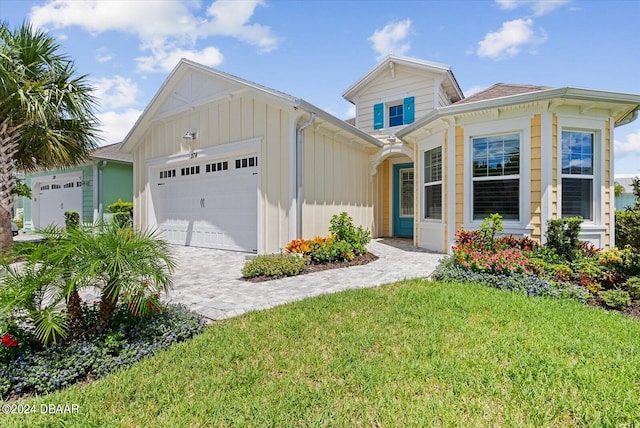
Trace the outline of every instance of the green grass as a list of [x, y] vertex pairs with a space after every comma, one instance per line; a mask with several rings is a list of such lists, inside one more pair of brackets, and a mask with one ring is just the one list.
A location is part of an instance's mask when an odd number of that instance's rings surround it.
[[622, 315], [587, 307], [572, 301], [535, 298], [473, 285], [432, 283], [424, 280], [408, 280], [378, 288], [350, 291], [311, 299], [217, 323], [201, 335], [98, 382], [20, 403], [35, 403], [38, 412], [41, 403], [79, 404], [78, 415], [0, 415], [1, 426], [280, 426], [616, 426], [640, 424], [640, 322]]

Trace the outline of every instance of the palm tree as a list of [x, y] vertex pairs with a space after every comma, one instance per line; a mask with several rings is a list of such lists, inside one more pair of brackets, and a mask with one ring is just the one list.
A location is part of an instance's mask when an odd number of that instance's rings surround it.
[[42, 168], [53, 168], [77, 165], [86, 158], [91, 150], [96, 147], [98, 121], [93, 112], [96, 101], [88, 84], [86, 75], [77, 75], [73, 61], [63, 54], [59, 53], [60, 47], [53, 38], [43, 31], [35, 30], [26, 22], [13, 31], [4, 23], [0, 23], [0, 252], [6, 251], [13, 244], [10, 224], [14, 190], [16, 186], [15, 173], [17, 169], [27, 172]]

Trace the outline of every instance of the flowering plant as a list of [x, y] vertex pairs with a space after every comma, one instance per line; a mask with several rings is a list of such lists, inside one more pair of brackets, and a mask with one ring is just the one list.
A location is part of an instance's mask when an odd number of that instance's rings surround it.
[[2, 343], [3, 346], [9, 348], [13, 348], [17, 347], [19, 343], [18, 339], [14, 339], [9, 333], [5, 333], [2, 337], [1, 339]]
[[522, 250], [516, 248], [498, 249], [494, 251], [485, 251], [478, 249], [472, 241], [466, 244], [461, 244], [453, 247], [454, 260], [454, 264], [475, 272], [482, 272], [498, 274], [530, 273], [528, 266], [528, 258], [524, 255]]

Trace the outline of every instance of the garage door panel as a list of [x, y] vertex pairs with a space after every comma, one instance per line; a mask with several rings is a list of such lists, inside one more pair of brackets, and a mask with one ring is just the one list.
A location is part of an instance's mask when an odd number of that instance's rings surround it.
[[58, 180], [40, 184], [38, 205], [39, 215], [39, 223], [38, 228], [43, 229], [50, 225], [65, 227], [65, 222], [64, 213], [68, 211], [75, 211], [79, 213], [82, 219], [82, 188], [77, 180]]
[[[235, 162], [227, 161], [229, 166], [227, 170], [211, 171], [211, 167], [201, 164], [199, 169], [191, 169], [192, 165], [176, 167], [176, 177], [172, 176], [154, 186], [152, 193], [156, 224], [164, 239], [172, 243], [178, 244], [244, 251], [257, 251], [257, 195], [258, 178], [257, 167], [249, 168], [235, 168]], [[190, 175], [183, 175], [186, 168], [190, 171]], [[164, 174], [159, 172], [156, 176]]]

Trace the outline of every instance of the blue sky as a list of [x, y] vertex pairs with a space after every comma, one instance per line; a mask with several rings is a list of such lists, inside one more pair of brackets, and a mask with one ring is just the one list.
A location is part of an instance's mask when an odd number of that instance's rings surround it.
[[[184, 57], [304, 99], [344, 119], [352, 117], [354, 109], [340, 95], [389, 52], [450, 65], [466, 96], [499, 82], [554, 86], [570, 86], [640, 94], [640, 0], [580, 1], [576, 0], [366, 1], [249, 0], [217, 1], [154, 1], [150, 0], [106, 1], [52, 0], [42, 1], [0, 0], [0, 18], [15, 27], [25, 20], [50, 31], [76, 63], [79, 72], [89, 74], [102, 101], [99, 116], [103, 124], [104, 144], [122, 139], [180, 58]], [[616, 129], [615, 173], [640, 173], [640, 120]]]

